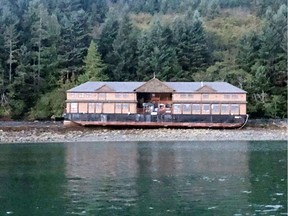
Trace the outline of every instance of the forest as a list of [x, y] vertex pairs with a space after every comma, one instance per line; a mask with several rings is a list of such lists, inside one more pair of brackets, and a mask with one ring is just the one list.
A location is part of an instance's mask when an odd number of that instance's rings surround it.
[[248, 99], [248, 112], [252, 118], [287, 118], [287, 0], [1, 0], [0, 13], [0, 119], [33, 120], [49, 119], [52, 115], [61, 116], [64, 111], [66, 90], [88, 80], [131, 81], [145, 81], [151, 79], [154, 73], [161, 81], [226, 81], [247, 91]]

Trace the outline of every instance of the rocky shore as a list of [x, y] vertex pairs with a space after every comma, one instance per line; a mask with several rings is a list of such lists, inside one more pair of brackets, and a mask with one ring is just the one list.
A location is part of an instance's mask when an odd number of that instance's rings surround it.
[[92, 128], [76, 127], [70, 128], [64, 127], [61, 122], [0, 122], [0, 143], [5, 143], [58, 142], [80, 142], [103, 141], [171, 141], [178, 140], [176, 141], [219, 140], [287, 140], [287, 121], [281, 121], [276, 123], [262, 124], [256, 122], [252, 122], [242, 129], [227, 130], [219, 129], [171, 129], [167, 128], [153, 129], [116, 129], [97, 127], [99, 128]]

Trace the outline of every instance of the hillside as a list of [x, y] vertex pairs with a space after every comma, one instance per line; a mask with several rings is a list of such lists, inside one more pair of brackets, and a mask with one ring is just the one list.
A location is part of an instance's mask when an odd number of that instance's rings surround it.
[[248, 113], [255, 117], [283, 118], [287, 116], [287, 3], [283, 0], [265, 0], [261, 1], [239, 0], [156, 0], [32, 0], [2, 0], [0, 7], [0, 77], [0, 118], [27, 119], [48, 119], [53, 115], [59, 116], [63, 113], [66, 89], [89, 80], [141, 81], [150, 79], [154, 74], [163, 81], [210, 81], [223, 80], [244, 89], [248, 92]]

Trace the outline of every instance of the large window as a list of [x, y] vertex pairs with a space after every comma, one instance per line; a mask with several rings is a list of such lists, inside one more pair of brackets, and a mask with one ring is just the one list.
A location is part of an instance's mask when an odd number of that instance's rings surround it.
[[116, 113], [121, 113], [122, 112], [122, 108], [121, 103], [116, 103], [115, 110]]
[[221, 114], [228, 114], [229, 112], [229, 105], [227, 104], [222, 104], [221, 107]]
[[95, 111], [95, 104], [93, 103], [89, 103], [88, 106], [88, 113], [94, 113]]
[[71, 113], [78, 113], [78, 103], [71, 103]]
[[102, 111], [102, 103], [98, 103], [94, 104], [96, 105], [96, 113], [101, 113]]
[[219, 114], [220, 113], [220, 109], [219, 104], [213, 104], [211, 105], [212, 111], [212, 113], [215, 114]]
[[117, 113], [128, 113], [129, 111], [129, 104], [123, 103], [125, 104], [117, 103], [116, 102], [115, 111]]
[[202, 107], [202, 114], [210, 114], [210, 104], [203, 104]]
[[191, 104], [183, 104], [183, 113], [188, 114], [192, 113], [191, 112]]
[[127, 104], [122, 104], [122, 112], [125, 113], [129, 112], [129, 105]]
[[181, 104], [174, 104], [173, 107], [173, 113], [180, 114], [181, 112]]
[[192, 113], [195, 114], [200, 114], [200, 104], [193, 104], [192, 107]]
[[238, 115], [239, 113], [239, 104], [232, 104], [231, 107], [231, 114], [235, 114]]

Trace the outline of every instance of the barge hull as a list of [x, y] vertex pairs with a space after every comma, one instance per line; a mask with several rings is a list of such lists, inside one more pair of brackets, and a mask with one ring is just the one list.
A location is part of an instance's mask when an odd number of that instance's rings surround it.
[[159, 115], [143, 114], [99, 114], [77, 113], [70, 114], [65, 114], [65, 119], [64, 124], [69, 125], [94, 126], [118, 126], [149, 127], [169, 127], [204, 128], [242, 128], [246, 124], [248, 119], [248, 115], [204, 115], [166, 114]]

